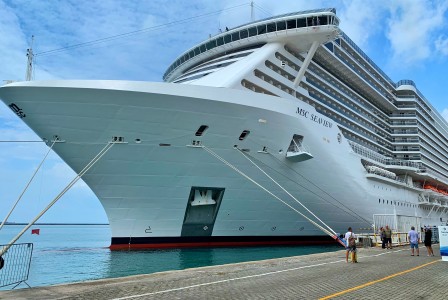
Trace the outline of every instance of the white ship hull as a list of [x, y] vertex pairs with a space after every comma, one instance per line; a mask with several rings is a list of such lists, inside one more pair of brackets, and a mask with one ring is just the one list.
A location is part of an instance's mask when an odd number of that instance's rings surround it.
[[[364, 168], [346, 140], [338, 141], [339, 130], [334, 122], [319, 114], [309, 105], [266, 95], [230, 89], [161, 83], [142, 83], [107, 81], [55, 81], [12, 84], [2, 88], [2, 98], [9, 106], [12, 102], [26, 115], [23, 119], [43, 139], [50, 141], [57, 135], [61, 141], [53, 148], [76, 172], [80, 172], [99, 151], [114, 137], [123, 137], [125, 143], [116, 144], [83, 178], [99, 198], [108, 216], [112, 232], [112, 248], [131, 247], [166, 247], [175, 246], [331, 242], [330, 238], [293, 210], [202, 148], [191, 146], [199, 142], [291, 206], [308, 215], [294, 200], [245, 157], [243, 152], [284, 188], [337, 232], [344, 232], [348, 226], [358, 229], [371, 227], [374, 214], [423, 215], [416, 206], [384, 205], [378, 199], [395, 199], [410, 204], [418, 204], [418, 191], [368, 179]], [[185, 213], [191, 205], [191, 187], [222, 189], [223, 194], [214, 216], [188, 225]], [[301, 134], [312, 158], [298, 163], [285, 157], [293, 134]], [[209, 127], [202, 137], [195, 136], [196, 129], [205, 124]], [[243, 130], [251, 131], [243, 141], [238, 138]], [[298, 108], [308, 112], [305, 116], [298, 113]]]

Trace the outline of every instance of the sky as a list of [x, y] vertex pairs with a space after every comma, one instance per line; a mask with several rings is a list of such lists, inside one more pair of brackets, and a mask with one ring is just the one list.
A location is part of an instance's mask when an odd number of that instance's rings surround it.
[[[18, 0], [0, 0], [0, 85], [6, 80], [24, 80], [26, 71], [26, 49], [32, 44], [35, 55], [34, 80], [69, 79], [161, 81], [166, 68], [184, 51], [213, 35], [226, 27], [231, 28], [251, 21], [250, 1], [238, 0], [158, 0], [146, 1], [126, 0], [56, 0], [40, 1]], [[392, 80], [411, 79], [438, 112], [448, 120], [448, 100], [446, 89], [448, 82], [448, 0], [339, 0], [335, 1], [313, 0], [256, 0], [254, 4], [254, 18], [259, 19], [286, 13], [318, 8], [335, 7], [341, 22], [340, 27]], [[0, 106], [0, 220], [4, 220], [5, 216], [22, 192], [48, 150], [44, 143], [28, 143], [11, 141], [39, 141], [38, 137], [14, 114], [1, 101]], [[8, 220], [29, 223], [76, 175], [55, 153], [51, 152]], [[107, 223], [107, 217], [99, 201], [86, 184], [80, 181], [57, 202], [38, 222], [54, 222]]]

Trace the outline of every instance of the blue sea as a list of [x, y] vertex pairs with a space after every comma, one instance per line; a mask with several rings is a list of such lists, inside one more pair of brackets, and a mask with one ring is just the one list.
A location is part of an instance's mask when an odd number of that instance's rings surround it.
[[[16, 243], [33, 243], [34, 249], [32, 255], [29, 277], [26, 282], [32, 287], [99, 279], [151, 273], [170, 270], [179, 270], [189, 268], [277, 258], [340, 250], [341, 246], [303, 246], [227, 248], [207, 248], [135, 251], [109, 251], [111, 233], [108, 225], [40, 225], [33, 227], [20, 238]], [[22, 230], [25, 226], [13, 225], [5, 225], [0, 232], [0, 244], [8, 244], [13, 237]], [[40, 235], [30, 234], [33, 228], [40, 228]], [[23, 283], [16, 288], [26, 288]]]

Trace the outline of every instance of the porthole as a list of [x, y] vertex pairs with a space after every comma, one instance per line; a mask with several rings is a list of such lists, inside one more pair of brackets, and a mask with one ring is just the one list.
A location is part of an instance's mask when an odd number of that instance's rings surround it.
[[242, 130], [244, 131], [240, 134], [239, 139], [240, 140], [242, 141], [243, 140], [249, 135], [250, 131], [248, 130]]

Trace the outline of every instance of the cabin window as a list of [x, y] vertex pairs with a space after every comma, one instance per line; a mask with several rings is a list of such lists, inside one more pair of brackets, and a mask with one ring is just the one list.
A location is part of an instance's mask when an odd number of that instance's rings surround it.
[[208, 127], [207, 125], [201, 125], [198, 129], [195, 134], [195, 136], [202, 136], [205, 131], [206, 129], [207, 131]]
[[239, 139], [240, 140], [242, 141], [243, 140], [247, 137], [247, 134], [248, 136], [250, 132], [249, 130], [245, 130], [240, 134]]

